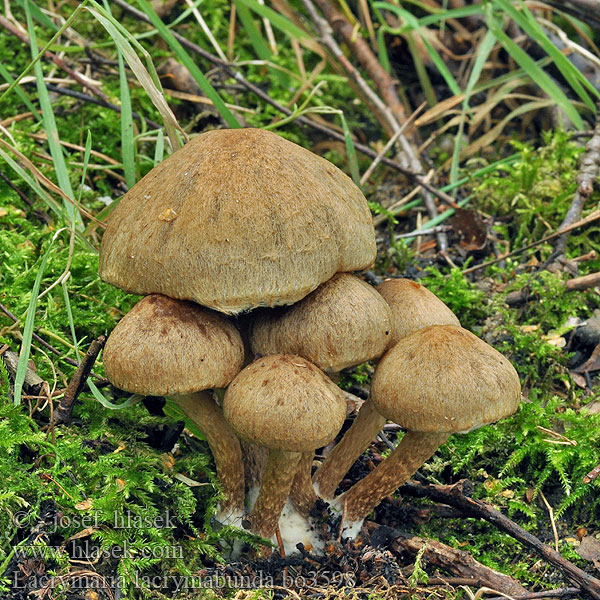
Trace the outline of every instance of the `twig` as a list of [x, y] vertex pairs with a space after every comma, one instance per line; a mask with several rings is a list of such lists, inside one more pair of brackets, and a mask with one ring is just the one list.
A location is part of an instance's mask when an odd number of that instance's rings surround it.
[[532, 549], [543, 559], [558, 568], [568, 580], [574, 583], [596, 600], [600, 600], [600, 581], [564, 558], [557, 552], [545, 544], [487, 503], [471, 498], [472, 484], [467, 480], [462, 480], [452, 486], [442, 486], [424, 485], [411, 481], [400, 488], [400, 493], [421, 497], [426, 497], [461, 509], [467, 516], [481, 518], [491, 523], [509, 535]]
[[598, 465], [587, 474], [583, 479], [583, 483], [588, 484], [592, 482], [600, 476], [600, 465]]
[[[583, 276], [570, 279], [564, 282], [565, 291], [569, 292], [574, 291], [579, 291], [600, 285], [600, 271]], [[532, 297], [527, 287], [523, 289], [507, 294], [505, 301], [508, 305], [512, 306], [524, 303]]]
[[74, 403], [81, 392], [91, 371], [93, 365], [106, 340], [105, 336], [101, 335], [91, 343], [85, 356], [75, 372], [65, 391], [64, 395], [56, 409], [54, 415], [54, 424], [68, 424], [71, 419]]
[[[39, 343], [48, 350], [62, 359], [70, 365], [78, 367], [79, 363], [74, 359], [64, 356], [62, 352], [50, 344], [33, 331], [32, 337]], [[19, 320], [7, 307], [0, 303], [0, 310], [10, 319], [15, 323], [19, 325]], [[109, 381], [92, 371], [89, 374], [100, 381], [95, 385], [106, 385]]]
[[[386, 109], [384, 113], [385, 120], [382, 125], [388, 124], [388, 130], [391, 135], [407, 120], [407, 116], [398, 96], [396, 89], [397, 82], [386, 72], [365, 40], [359, 35], [355, 35], [354, 29], [342, 13], [332, 6], [328, 0], [314, 0], [335, 32], [340, 35], [357, 59], [363, 66], [380, 92]], [[400, 134], [399, 141], [402, 152], [400, 159], [404, 159], [407, 167], [415, 173], [423, 173], [423, 168], [415, 150], [406, 136]], [[424, 203], [431, 219], [439, 216], [434, 199], [428, 191], [423, 191], [423, 197]], [[443, 252], [447, 247], [447, 236], [441, 232], [436, 234], [439, 250]], [[351, 64], [348, 68], [349, 61], [344, 60], [343, 65], [346, 69], [350, 68], [349, 74], [354, 78], [353, 72], [357, 72]], [[310, 6], [312, 0], [303, 0], [305, 6]], [[324, 38], [324, 42], [328, 44], [329, 38]], [[345, 58], [340, 49], [341, 56]]]
[[[222, 69], [242, 86], [260, 99], [286, 116], [292, 115], [293, 111], [277, 102], [259, 87], [248, 81], [229, 63], [224, 61], [213, 55], [175, 31], [171, 31], [172, 35], [187, 49]], [[396, 161], [387, 157], [382, 157], [381, 162], [407, 176], [442, 201], [452, 207], [456, 208], [456, 203], [453, 197], [438, 189], [425, 179], [423, 173], [419, 170], [412, 170]], [[345, 142], [344, 134], [304, 116], [296, 118], [296, 122], [320, 132], [335, 140]], [[150, 20], [145, 14], [129, 4], [124, 0], [113, 0], [113, 3], [119, 6], [131, 14], [137, 19], [146, 23], [151, 24]], [[357, 151], [374, 159], [378, 157], [378, 152], [367, 146], [355, 141], [354, 145]]]
[[[561, 588], [530, 593], [520, 596], [514, 597], [518, 600], [534, 600], [546, 598], [557, 598], [581, 595], [581, 588], [567, 587], [565, 588]], [[505, 600], [504, 597], [498, 596], [491, 597], [487, 597], [486, 600]]]
[[[594, 134], [585, 146], [585, 151], [581, 156], [579, 160], [579, 172], [576, 178], [577, 188], [572, 202], [559, 228], [562, 229], [570, 225], [580, 219], [584, 204], [594, 191], [594, 184], [600, 173], [600, 102], [597, 106], [596, 124]], [[551, 256], [545, 263], [550, 264], [558, 257], [565, 254], [569, 234], [566, 232], [560, 236], [556, 242], [554, 250]]]
[[[37, 373], [28, 367], [27, 368], [23, 385], [23, 389], [27, 395], [36, 396], [39, 394], [45, 382]], [[7, 371], [14, 381], [16, 375], [19, 359], [19, 355], [6, 347], [4, 351], [0, 351], [0, 356], [3, 361]]]
[[[45, 57], [53, 62], [61, 69], [83, 86], [85, 89], [89, 89], [93, 94], [106, 101], [108, 100], [108, 96], [96, 88], [94, 86], [90, 81], [77, 72], [71, 69], [65, 62], [50, 51], [46, 51], [44, 54]], [[5, 16], [0, 15], [0, 25], [24, 43], [28, 45], [30, 44], [29, 36], [25, 33], [20, 31], [17, 27], [4, 17]]]
[[[121, 113], [121, 107], [105, 100], [96, 98], [82, 92], [50, 84], [45, 84], [48, 90], [56, 93], [74, 98], [86, 102], [96, 104], [103, 107], [108, 108], [116, 112]], [[143, 121], [152, 129], [161, 129], [162, 126], [155, 122], [147, 118], [140, 115], [136, 111], [132, 111], [132, 117], [139, 121]]]
[[527, 250], [540, 245], [565, 233], [566, 233], [600, 219], [600, 210], [596, 210], [586, 217], [569, 226], [564, 229], [560, 229], [553, 233], [548, 235], [541, 239], [526, 245], [520, 248], [500, 256], [492, 260], [463, 270], [462, 273], [466, 274], [488, 267], [504, 260], [509, 257], [517, 255]]
[[475, 579], [477, 583], [471, 583], [471, 585], [492, 587], [502, 593], [509, 594], [515, 598], [526, 594], [527, 590], [516, 580], [478, 562], [470, 553], [450, 547], [440, 542], [433, 540], [427, 540], [419, 537], [405, 535], [394, 540], [402, 553], [407, 553], [413, 556], [424, 548], [423, 557], [429, 565], [440, 568], [456, 576]]

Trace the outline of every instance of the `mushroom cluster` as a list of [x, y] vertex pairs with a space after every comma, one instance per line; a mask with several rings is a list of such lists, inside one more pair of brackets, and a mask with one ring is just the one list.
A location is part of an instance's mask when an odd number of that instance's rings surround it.
[[[202, 134], [154, 168], [125, 195], [111, 215], [100, 249], [100, 277], [119, 288], [144, 296], [113, 330], [103, 351], [106, 374], [116, 387], [138, 394], [169, 397], [202, 430], [212, 452], [224, 497], [217, 519], [238, 526], [247, 518], [252, 532], [272, 539], [279, 525], [286, 552], [295, 551], [297, 542], [318, 546], [310, 524], [310, 512], [319, 497], [344, 512], [345, 536], [355, 535], [369, 512], [415, 472], [451, 433], [467, 431], [515, 412], [521, 395], [518, 377], [507, 359], [461, 327], [456, 316], [427, 289], [409, 280], [388, 280], [375, 289], [353, 274], [374, 264], [376, 249], [374, 230], [366, 198], [345, 174], [322, 158], [270, 132], [256, 129], [215, 130]], [[353, 424], [313, 474], [315, 451], [335, 441], [346, 417], [346, 398], [335, 382], [341, 370], [380, 358], [373, 380], [371, 397], [364, 403]], [[382, 428], [388, 418], [408, 430], [398, 447], [379, 467], [339, 497], [335, 490], [351, 466]]]

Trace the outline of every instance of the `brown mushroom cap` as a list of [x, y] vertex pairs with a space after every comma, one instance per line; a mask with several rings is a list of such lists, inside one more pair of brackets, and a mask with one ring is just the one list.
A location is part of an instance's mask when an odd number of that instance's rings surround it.
[[253, 352], [264, 355], [276, 353], [294, 354], [304, 357], [325, 371], [336, 372], [381, 356], [389, 345], [391, 326], [391, 311], [387, 304], [373, 287], [352, 274], [338, 273], [295, 305], [281, 309], [265, 310], [254, 322], [250, 338]]
[[387, 279], [376, 288], [390, 306], [392, 313], [392, 333], [390, 345], [393, 345], [402, 338], [419, 329], [432, 325], [453, 325], [460, 326], [459, 318], [436, 296], [429, 290], [417, 282], [403, 278], [398, 279]]
[[116, 326], [106, 342], [103, 357], [107, 377], [118, 388], [142, 395], [182, 395], [205, 389], [225, 387], [241, 369], [243, 362], [243, 342], [235, 326], [222, 316], [193, 303], [154, 294], [141, 299], [133, 308]]
[[353, 271], [366, 268], [374, 262], [376, 250], [374, 231], [368, 205], [362, 193], [346, 175], [326, 160], [270, 132], [257, 129], [212, 130], [195, 138], [152, 170], [127, 193], [112, 214], [102, 242], [99, 272], [102, 279], [127, 291], [141, 294], [160, 293], [171, 297], [191, 300], [226, 313], [236, 313], [257, 307], [295, 303], [338, 271]]
[[519, 377], [511, 363], [500, 353], [465, 329], [451, 325], [434, 325], [419, 330], [402, 339], [386, 353], [379, 363], [372, 380], [371, 397], [377, 411], [381, 414], [410, 431], [432, 433], [466, 432], [509, 416], [517, 410], [521, 396]]
[[346, 405], [343, 393], [320, 369], [301, 357], [288, 355], [273, 355], [257, 359], [238, 374], [228, 387], [223, 402], [223, 411], [226, 419], [241, 439], [275, 450], [294, 452], [310, 451], [329, 443], [342, 427], [346, 412]]

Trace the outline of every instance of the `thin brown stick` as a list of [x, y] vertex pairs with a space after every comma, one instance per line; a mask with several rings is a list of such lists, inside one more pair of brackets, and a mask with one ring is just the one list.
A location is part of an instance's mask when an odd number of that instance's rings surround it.
[[563, 557], [553, 549], [545, 544], [487, 503], [471, 498], [472, 484], [467, 480], [462, 480], [456, 484], [448, 486], [442, 486], [424, 485], [411, 481], [400, 488], [400, 493], [420, 497], [426, 497], [458, 508], [464, 512], [466, 516], [484, 519], [533, 550], [543, 559], [560, 570], [567, 579], [579, 587], [596, 600], [600, 600], [600, 580], [587, 573]]
[[[44, 54], [45, 58], [50, 60], [66, 73], [74, 79], [86, 89], [90, 90], [90, 92], [105, 101], [108, 101], [108, 96], [93, 86], [90, 81], [83, 77], [77, 72], [70, 68], [65, 62], [50, 51], [46, 51]], [[3, 16], [0, 14], [0, 25], [24, 43], [30, 46], [30, 39], [27, 34], [19, 30], [16, 26]]]
[[[175, 31], [171, 31], [172, 34], [184, 47], [220, 68], [250, 92], [283, 114], [289, 116], [293, 114], [292, 110], [280, 104], [260, 88], [247, 80], [230, 64], [213, 55]], [[422, 169], [411, 169], [388, 157], [381, 157], [381, 162], [412, 179], [440, 200], [452, 207], [457, 207], [454, 198], [438, 189], [425, 179]], [[335, 140], [345, 142], [344, 134], [304, 116], [296, 118], [296, 122], [320, 132]], [[137, 19], [150, 24], [150, 20], [145, 14], [129, 4], [124, 0], [113, 0], [113, 3], [119, 6], [131, 14]], [[371, 158], [377, 158], [378, 152], [367, 146], [355, 141], [354, 145], [357, 151]]]
[[106, 340], [106, 336], [102, 335], [91, 343], [85, 356], [75, 372], [65, 391], [64, 395], [54, 413], [54, 424], [68, 424], [71, 419], [74, 403], [81, 392], [90, 373], [94, 363]]
[[[79, 363], [74, 359], [64, 356], [62, 352], [50, 344], [33, 331], [32, 336], [39, 344], [69, 364], [78, 367]], [[19, 325], [19, 320], [7, 307], [0, 303], [0, 310], [10, 319], [15, 323]], [[107, 379], [91, 371], [89, 375], [99, 380], [96, 384], [98, 386], [102, 385], [103, 386], [109, 383]]]
[[[574, 291], [580, 291], [600, 285], [600, 272], [596, 272], [587, 275], [567, 280], [564, 284], [565, 291], [569, 292]], [[505, 301], [509, 306], [521, 304], [528, 301], [531, 297], [530, 291], [526, 288], [507, 294]]]
[[395, 540], [399, 550], [412, 556], [416, 556], [419, 551], [423, 550], [423, 557], [431, 567], [437, 567], [456, 576], [475, 579], [475, 583], [469, 585], [483, 586], [491, 588], [501, 593], [507, 594], [515, 598], [520, 598], [528, 592], [517, 580], [482, 564], [475, 559], [470, 553], [450, 547], [438, 541], [426, 539], [415, 536], [406, 535], [400, 537]]
[[504, 260], [507, 258], [517, 255], [527, 250], [540, 245], [561, 235], [600, 219], [600, 210], [596, 210], [586, 217], [564, 229], [560, 229], [553, 233], [548, 235], [541, 239], [526, 245], [520, 248], [500, 256], [492, 260], [463, 270], [462, 273], [466, 274], [488, 267]]
[[[597, 119], [594, 134], [585, 146], [585, 151], [581, 156], [579, 160], [579, 172], [576, 178], [577, 184], [577, 189], [571, 204], [559, 228], [564, 229], [581, 218], [582, 211], [587, 200], [593, 192], [595, 183], [600, 173], [600, 102], [597, 106]], [[551, 263], [558, 257], [565, 254], [569, 233], [567, 230], [557, 239], [552, 256], [548, 259], [547, 264]]]

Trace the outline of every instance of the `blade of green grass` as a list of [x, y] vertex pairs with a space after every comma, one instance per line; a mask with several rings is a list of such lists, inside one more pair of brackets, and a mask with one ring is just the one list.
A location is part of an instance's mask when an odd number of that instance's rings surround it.
[[[17, 95], [27, 108], [31, 111], [34, 116], [38, 121], [42, 121], [42, 117], [25, 92], [20, 86], [16, 85], [13, 89]], [[4, 66], [5, 65], [0, 64], [0, 74], [9, 85], [13, 84], [15, 80], [12, 76]]]
[[[133, 119], [130, 93], [123, 55], [119, 49], [117, 49], [117, 54], [119, 69], [120, 97], [121, 101], [121, 151], [126, 185], [130, 188], [136, 183], [135, 147], [133, 131]], [[108, 0], [102, 0], [107, 13], [111, 13]]]
[[505, 49], [534, 82], [556, 103], [563, 109], [576, 128], [583, 129], [583, 123], [579, 114], [567, 96], [545, 71], [538, 66], [535, 61], [504, 32], [498, 19], [489, 9], [486, 14], [488, 26]]
[[550, 41], [540, 25], [522, 1], [520, 2], [521, 8], [520, 12], [509, 0], [495, 0], [497, 4], [508, 16], [514, 20], [525, 33], [539, 44], [552, 59], [554, 63], [573, 90], [590, 109], [595, 111], [594, 104], [583, 86], [587, 87], [596, 97], [600, 97], [600, 93], [563, 53]]
[[121, 99], [121, 150], [126, 184], [130, 189], [136, 182], [135, 145], [133, 131], [133, 119], [130, 92], [122, 53], [118, 51], [119, 74]]
[[158, 133], [156, 142], [154, 158], [154, 166], [157, 166], [164, 158], [164, 135], [162, 129]]
[[138, 4], [151, 21], [153, 26], [158, 30], [161, 36], [170, 47], [176, 55], [178, 59], [189, 71], [194, 79], [198, 84], [203, 92], [213, 103], [220, 115], [230, 128], [238, 128], [241, 126], [236, 118], [227, 107], [219, 95], [209, 82], [183, 47], [175, 38], [164, 23], [158, 16], [149, 3], [145, 0], [138, 0]]
[[29, 360], [33, 335], [34, 324], [39, 292], [42, 280], [54, 243], [57, 238], [66, 228], [62, 228], [56, 232], [52, 238], [48, 247], [44, 254], [37, 273], [31, 292], [31, 298], [28, 307], [27, 314], [23, 330], [21, 348], [15, 377], [13, 401], [15, 405], [19, 405], [21, 401], [22, 392]]
[[[68, 197], [73, 200], [74, 196], [60, 140], [52, 106], [46, 86], [40, 61], [36, 61], [34, 66], [38, 95], [41, 108], [44, 126], [47, 134], [48, 142], [54, 168], [59, 186]], [[28, 1], [25, 5], [26, 20], [30, 41], [32, 59], [35, 60], [38, 50], [35, 30]], [[83, 223], [81, 216], [72, 204], [63, 199], [63, 209], [67, 220], [74, 222], [78, 230], [83, 230]]]
[[[186, 137], [164, 97], [156, 69], [149, 54], [125, 28], [99, 5], [95, 0], [89, 0], [90, 5], [87, 10], [91, 13], [106, 30], [129, 65], [138, 80], [161, 115], [173, 150], [178, 149], [182, 145], [176, 131], [180, 131], [183, 137]], [[132, 47], [132, 43], [145, 58], [146, 68]]]
[[466, 114], [469, 109], [469, 103], [473, 89], [479, 80], [486, 61], [497, 41], [493, 32], [489, 29], [484, 38], [479, 44], [477, 50], [477, 55], [466, 86], [459, 126], [455, 137], [455, 141], [450, 173], [451, 175], [450, 179], [452, 183], [457, 180], [462, 146], [462, 137], [466, 118]]

